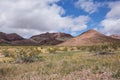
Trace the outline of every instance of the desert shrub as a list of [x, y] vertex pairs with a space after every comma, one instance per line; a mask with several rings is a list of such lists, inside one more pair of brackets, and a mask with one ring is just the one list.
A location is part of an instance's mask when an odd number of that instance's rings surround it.
[[87, 49], [91, 52], [96, 52], [101, 51], [101, 48], [98, 46], [91, 46]]
[[90, 46], [88, 47], [88, 51], [93, 52], [102, 52], [100, 53], [105, 52], [107, 53], [114, 52], [114, 49], [108, 44], [106, 45], [102, 45]]
[[65, 47], [64, 46], [63, 51], [67, 51], [67, 47]]
[[96, 74], [96, 72], [100, 69], [98, 65], [95, 65], [92, 69], [92, 73], [95, 74]]
[[113, 55], [115, 53], [109, 52], [104, 52], [100, 51], [102, 52], [96, 52], [95, 55]]
[[6, 76], [8, 73], [8, 76], [11, 72], [15, 71], [16, 67], [15, 67], [4, 66], [0, 68], [0, 76]]
[[0, 58], [0, 63], [10, 63], [14, 62], [14, 59], [9, 57], [3, 57], [5, 58]]
[[6, 75], [10, 70], [10, 68], [8, 67], [2, 67], [4, 68], [0, 68], [0, 75]]
[[43, 61], [44, 58], [40, 55], [40, 53], [31, 49], [27, 49], [25, 50], [21, 50], [17, 52], [16, 62], [31, 62], [40, 61], [38, 60]]
[[60, 73], [63, 75], [69, 74], [70, 72], [70, 68], [67, 66], [69, 65], [67, 61], [63, 61], [62, 66]]
[[5, 57], [10, 57], [10, 55], [11, 55], [9, 51], [5, 50], [4, 49], [3, 54]]
[[3, 53], [2, 54], [6, 57], [10, 57], [14, 58], [16, 56], [15, 53], [16, 52], [11, 52], [7, 50], [3, 50]]
[[49, 53], [54, 53], [58, 50], [56, 48], [52, 47], [50, 48], [48, 48]]
[[102, 45], [101, 48], [102, 50], [106, 50], [110, 47], [107, 45]]
[[112, 74], [112, 77], [118, 79], [120, 79], [120, 69], [118, 70], [117, 71], [117, 72]]
[[120, 46], [120, 45], [116, 43], [117, 44], [112, 44], [108, 45], [111, 46], [112, 49], [117, 50]]
[[86, 46], [82, 46], [78, 48], [81, 49], [79, 50], [86, 51], [88, 47]]
[[57, 47], [56, 50], [59, 51], [67, 51], [68, 49], [68, 47]]
[[49, 63], [45, 65], [46, 67], [51, 69], [54, 65], [53, 64], [51, 61], [50, 63]]

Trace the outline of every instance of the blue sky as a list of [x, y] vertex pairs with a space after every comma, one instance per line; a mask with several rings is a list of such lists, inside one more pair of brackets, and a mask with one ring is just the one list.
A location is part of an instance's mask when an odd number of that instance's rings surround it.
[[109, 35], [114, 34], [120, 34], [120, 1], [118, 0], [0, 0], [0, 30], [1, 32], [12, 33], [17, 33], [22, 36], [27, 38], [32, 36], [33, 35], [39, 34], [47, 32], [63, 32], [71, 34], [75, 36], [76, 36], [87, 30], [91, 29], [95, 29], [101, 32], [101, 33]]
[[[71, 15], [75, 17], [77, 17], [81, 15], [89, 16], [90, 18], [90, 22], [89, 20], [87, 24], [86, 24], [87, 26], [88, 27], [82, 30], [76, 32], [78, 33], [74, 34], [72, 34], [76, 36], [77, 35], [81, 34], [81, 33], [90, 29], [95, 29], [103, 33], [108, 35], [115, 34], [120, 34], [120, 26], [118, 25], [117, 24], [119, 24], [120, 22], [119, 20], [120, 20], [120, 17], [117, 15], [120, 14], [120, 9], [120, 4], [119, 0], [70, 0], [72, 1], [68, 0], [60, 0], [62, 1], [58, 2], [58, 5], [62, 6], [65, 10], [66, 12], [65, 16], [66, 14], [66, 16]], [[111, 16], [114, 15], [112, 16], [117, 16], [118, 18], [117, 20], [119, 21], [118, 23], [109, 25], [109, 26], [103, 24], [102, 26], [102, 21], [103, 23], [106, 19], [107, 21], [106, 17], [109, 13], [114, 11], [114, 6], [115, 6], [115, 9], [117, 8], [117, 10], [118, 11], [114, 12], [118, 14], [111, 14]], [[87, 4], [91, 6], [88, 7], [90, 7], [94, 5], [94, 7], [90, 9], [93, 9], [93, 11], [95, 6], [96, 8], [96, 10], [91, 13], [90, 13], [91, 11], [90, 10], [88, 11], [85, 10], [86, 5], [85, 4], [85, 3], [89, 3]], [[104, 27], [110, 28], [110, 31], [109, 29], [105, 31], [102, 31]], [[80, 2], [78, 5], [81, 7], [77, 7], [76, 4], [77, 3]], [[81, 5], [84, 5], [84, 7], [83, 9]], [[113, 5], [113, 6], [110, 7], [110, 5]], [[106, 23], [109, 24], [109, 22]], [[117, 26], [117, 27], [116, 29], [116, 24]], [[117, 5], [119, 5], [119, 6], [116, 6]], [[112, 19], [114, 20], [114, 18]], [[114, 21], [112, 22], [114, 23]], [[114, 31], [111, 31], [112, 30]]]
[[97, 29], [99, 32], [99, 28], [102, 26], [100, 26], [100, 22], [105, 19], [106, 15], [110, 10], [110, 8], [108, 6], [109, 3], [113, 3], [119, 1], [117, 0], [92, 0], [94, 1], [90, 0], [92, 1], [88, 0], [85, 1], [85, 0], [82, 2], [89, 2], [89, 1], [93, 3], [94, 4], [99, 4], [103, 6], [99, 6], [97, 10], [98, 11], [96, 11], [92, 13], [87, 12], [83, 9], [77, 8], [75, 5], [75, 3], [79, 0], [70, 0], [72, 1], [68, 0], [62, 0], [57, 3], [58, 5], [63, 7], [65, 9], [66, 13], [65, 12], [64, 16], [72, 16], [77, 17], [81, 15], [89, 16], [91, 19], [87, 24], [88, 26], [86, 29], [78, 31], [77, 34], [72, 34], [76, 36], [77, 35], [81, 34], [81, 33], [90, 29]]

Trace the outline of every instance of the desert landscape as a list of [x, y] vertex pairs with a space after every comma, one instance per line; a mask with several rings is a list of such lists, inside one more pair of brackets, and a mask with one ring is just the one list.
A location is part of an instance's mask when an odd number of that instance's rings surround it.
[[0, 80], [120, 80], [120, 0], [0, 0]]
[[[42, 44], [37, 45], [35, 44], [40, 42], [37, 42], [33, 45], [33, 42], [31, 45], [31, 42], [29, 43], [30, 40], [35, 42], [35, 41], [30, 38], [31, 39], [24, 42], [24, 44], [22, 38], [23, 37], [17, 38], [13, 34], [13, 40], [17, 39], [17, 42], [21, 43], [19, 45], [18, 43], [13, 45], [9, 42], [7, 45], [8, 41], [6, 44], [1, 42], [2, 46], [0, 48], [0, 80], [88, 80], [86, 79], [93, 80], [119, 80], [120, 78], [120, 64], [119, 66], [120, 60], [120, 39], [116, 38], [117, 37], [113, 38], [112, 36], [107, 36], [98, 32], [95, 30], [89, 30], [76, 37], [73, 37], [67, 34], [68, 35], [66, 35], [62, 33], [54, 33], [56, 35], [54, 39], [53, 37], [53, 33], [49, 33], [42, 34], [38, 36], [34, 36], [34, 39], [40, 41], [39, 38], [43, 42], [44, 42], [45, 45]], [[53, 46], [54, 41], [57, 41], [57, 39], [60, 40], [68, 39], [63, 42], [55, 43]], [[21, 46], [22, 42], [25, 46]], [[49, 45], [50, 46], [46, 46], [46, 45]]]

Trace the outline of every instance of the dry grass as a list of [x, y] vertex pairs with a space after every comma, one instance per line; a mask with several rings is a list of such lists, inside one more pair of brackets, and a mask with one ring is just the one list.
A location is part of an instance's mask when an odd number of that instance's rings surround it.
[[[2, 45], [0, 53], [5, 56], [1, 57], [0, 56], [1, 61], [0, 66], [0, 80], [120, 80], [120, 53], [119, 48], [116, 50], [114, 50], [114, 55], [97, 55], [95, 56], [93, 51], [90, 52], [90, 49], [86, 47], [86, 49], [83, 47], [56, 47], [52, 46], [48, 47], [37, 47], [33, 46], [22, 47], [24, 46], [19, 47], [15, 46], [16, 47], [8, 46], [3, 46]], [[29, 60], [26, 60], [26, 56], [27, 58]], [[6, 61], [4, 60], [7, 59]], [[31, 60], [33, 61], [28, 61]], [[9, 60], [10, 58], [10, 62]]]

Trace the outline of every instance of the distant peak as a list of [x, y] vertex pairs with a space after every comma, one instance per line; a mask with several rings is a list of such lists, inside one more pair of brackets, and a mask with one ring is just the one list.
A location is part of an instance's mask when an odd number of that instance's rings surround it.
[[95, 30], [93, 30], [95, 29], [91, 29], [85, 32], [99, 32]]
[[10, 33], [10, 35], [19, 35], [16, 33]]
[[117, 39], [120, 39], [120, 35], [116, 34], [112, 34], [110, 37]]
[[90, 30], [89, 30], [85, 32], [84, 32], [78, 36], [85, 35], [96, 34], [102, 34], [97, 31], [92, 29]]
[[7, 33], [1, 32], [0, 33], [1, 34], [5, 34]]

